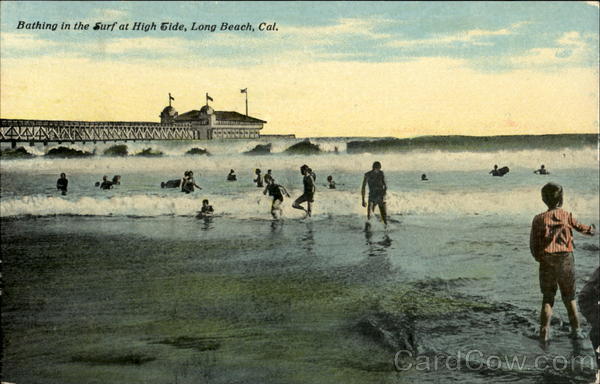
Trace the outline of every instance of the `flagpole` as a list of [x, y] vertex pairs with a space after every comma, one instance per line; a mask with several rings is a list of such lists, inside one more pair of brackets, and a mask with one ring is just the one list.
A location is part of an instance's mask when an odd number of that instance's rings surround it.
[[248, 92], [246, 87], [245, 96], [246, 111], [246, 115], [248, 118]]

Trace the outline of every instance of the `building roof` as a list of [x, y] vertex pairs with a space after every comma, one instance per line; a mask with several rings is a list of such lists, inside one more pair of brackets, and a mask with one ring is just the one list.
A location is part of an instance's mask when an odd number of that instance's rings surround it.
[[163, 110], [161, 114], [172, 116], [173, 116], [177, 115], [177, 111], [171, 106], [166, 106]]
[[[215, 116], [218, 121], [237, 121], [251, 123], [266, 123], [266, 121], [239, 113], [234, 111], [214, 111]], [[197, 110], [193, 110], [180, 114], [176, 119], [176, 121], [189, 121], [200, 120], [200, 116], [206, 116], [205, 114], [201, 114], [201, 111]]]
[[251, 122], [255, 123], [259, 122], [262, 123], [266, 123], [266, 121], [239, 113], [234, 111], [215, 111], [215, 113], [217, 120], [224, 121], [236, 121]]

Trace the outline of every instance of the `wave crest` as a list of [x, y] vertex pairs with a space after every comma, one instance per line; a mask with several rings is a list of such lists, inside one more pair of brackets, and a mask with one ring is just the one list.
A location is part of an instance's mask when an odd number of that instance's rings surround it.
[[[76, 199], [37, 195], [4, 200], [0, 206], [0, 217], [63, 215], [119, 216], [141, 216], [148, 217], [168, 215], [183, 216], [194, 216], [200, 208], [202, 199], [208, 198], [218, 214], [244, 219], [268, 218], [271, 199], [258, 192], [228, 196], [204, 194], [176, 196], [139, 195], [104, 197], [83, 197]], [[533, 189], [525, 189], [508, 193], [494, 192], [437, 192], [431, 191], [389, 192], [387, 200], [388, 212], [392, 215], [448, 215], [497, 214], [529, 217], [544, 210], [545, 206], [540, 200], [538, 191]], [[360, 193], [324, 190], [316, 193], [314, 208], [314, 216], [319, 217], [354, 215], [365, 215], [365, 210], [361, 205]], [[573, 211], [576, 217], [594, 218], [598, 217], [597, 195], [572, 194], [564, 209]], [[286, 217], [298, 218], [303, 216], [302, 212], [291, 208], [292, 200], [299, 195], [294, 193], [291, 199], [286, 199], [283, 206]]]

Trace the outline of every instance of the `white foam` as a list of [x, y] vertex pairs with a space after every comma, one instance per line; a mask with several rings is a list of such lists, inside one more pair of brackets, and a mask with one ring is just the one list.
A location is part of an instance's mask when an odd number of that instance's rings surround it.
[[[537, 169], [543, 163], [552, 173], [554, 170], [579, 168], [598, 169], [598, 152], [593, 148], [559, 151], [536, 150], [528, 151], [470, 152], [413, 152], [389, 154], [325, 154], [313, 156], [287, 155], [247, 156], [236, 153], [232, 155], [200, 156], [183, 156], [184, 151], [179, 146], [175, 155], [158, 158], [134, 157], [107, 157], [101, 156], [77, 159], [52, 159], [41, 157], [26, 159], [2, 161], [0, 167], [1, 172], [53, 173], [60, 172], [76, 173], [103, 172], [109, 168], [121, 172], [157, 172], [181, 174], [182, 169], [193, 169], [198, 172], [208, 171], [222, 173], [232, 168], [238, 170], [258, 168], [265, 168], [277, 170], [290, 169], [295, 170], [301, 165], [306, 163], [319, 173], [337, 171], [369, 170], [374, 161], [380, 161], [385, 171], [489, 171], [494, 164], [502, 166], [506, 165], [513, 169]], [[241, 144], [230, 144], [234, 147]]]
[[[64, 214], [74, 215], [127, 216], [195, 215], [200, 209], [202, 200], [208, 198], [216, 213], [242, 219], [268, 218], [271, 200], [258, 191], [229, 196], [196, 193], [195, 195], [163, 196], [137, 194], [126, 196], [100, 197], [83, 197], [75, 199], [37, 195], [3, 200], [0, 206], [0, 216], [5, 217], [28, 215], [38, 216]], [[387, 202], [388, 210], [391, 215], [431, 215], [460, 216], [476, 214], [493, 214], [529, 217], [545, 209], [539, 197], [539, 190], [527, 188], [506, 193], [498, 192], [437, 192], [431, 191], [389, 192]], [[365, 215], [365, 209], [361, 205], [360, 194], [346, 191], [324, 190], [317, 192], [314, 207], [314, 218], [345, 215]], [[564, 208], [572, 211], [577, 217], [598, 218], [598, 202], [597, 195], [571, 193]], [[297, 193], [284, 202], [284, 217], [299, 218], [303, 216], [303, 212], [290, 208], [294, 197], [299, 197]]]

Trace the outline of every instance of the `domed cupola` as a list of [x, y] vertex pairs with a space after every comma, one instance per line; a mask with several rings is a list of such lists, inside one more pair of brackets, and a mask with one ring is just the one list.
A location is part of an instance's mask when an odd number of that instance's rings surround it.
[[169, 93], [169, 105], [164, 108], [159, 116], [161, 119], [161, 123], [172, 123], [177, 118], [178, 114], [178, 113], [171, 105], [171, 101], [175, 99], [171, 96], [171, 93]]
[[208, 105], [204, 105], [200, 110], [200, 114], [203, 115], [210, 115], [214, 114], [214, 109]]

